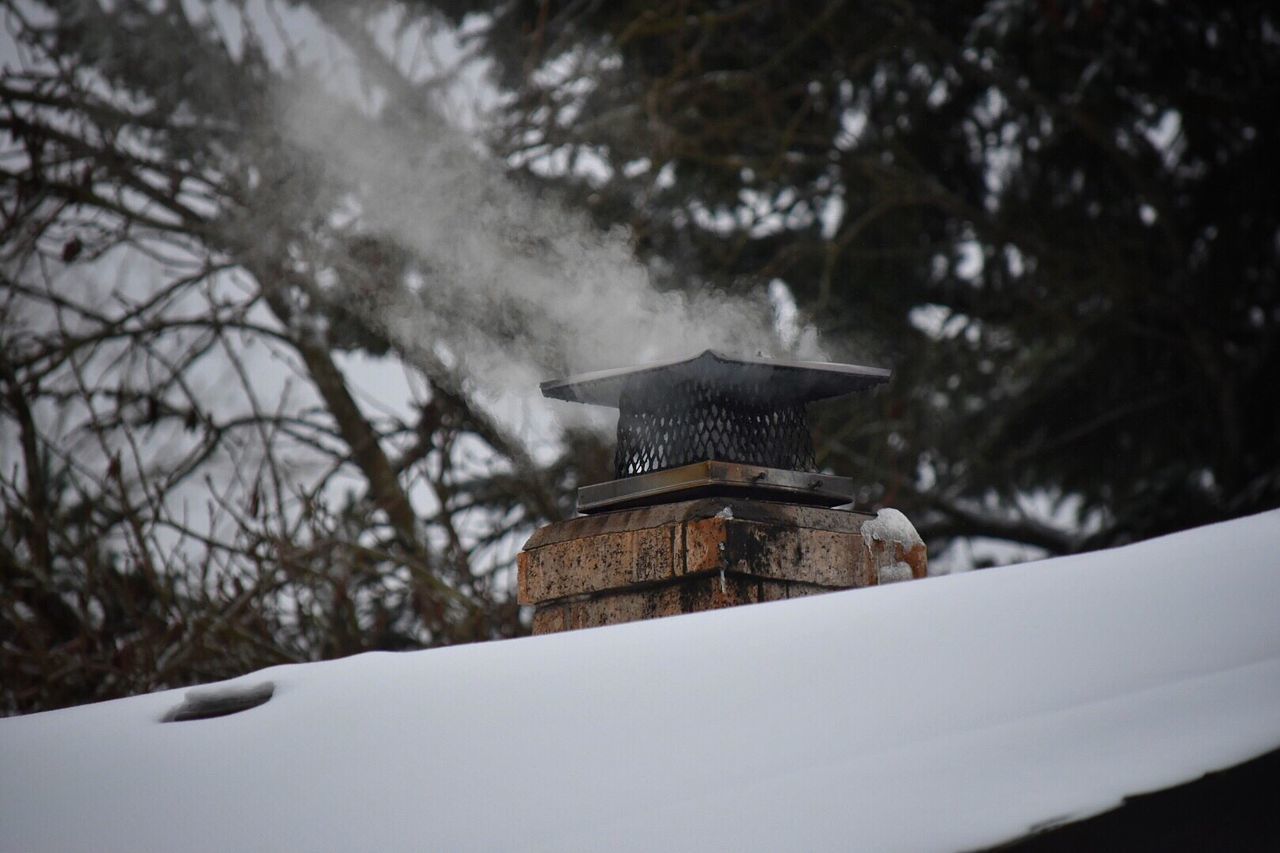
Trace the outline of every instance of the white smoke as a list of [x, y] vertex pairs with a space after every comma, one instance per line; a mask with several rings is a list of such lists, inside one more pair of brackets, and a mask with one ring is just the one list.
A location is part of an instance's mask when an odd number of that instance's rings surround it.
[[[418, 261], [404, 281], [350, 289], [338, 269], [339, 296], [347, 308], [385, 334], [407, 358], [458, 360], [463, 372], [492, 394], [535, 393], [537, 381], [556, 373], [601, 369], [692, 355], [709, 348], [740, 354], [782, 354], [786, 347], [777, 332], [777, 314], [764, 288], [751, 299], [707, 289], [660, 293], [648, 268], [635, 257], [627, 231], [602, 231], [584, 215], [515, 182], [504, 173], [503, 165], [479, 151], [473, 140], [429, 110], [414, 118], [358, 110], [320, 85], [290, 89], [280, 100], [279, 127], [287, 143], [315, 155], [324, 164], [324, 179], [352, 188], [351, 200], [359, 230], [394, 244]], [[822, 358], [812, 335], [789, 341], [791, 357]]]

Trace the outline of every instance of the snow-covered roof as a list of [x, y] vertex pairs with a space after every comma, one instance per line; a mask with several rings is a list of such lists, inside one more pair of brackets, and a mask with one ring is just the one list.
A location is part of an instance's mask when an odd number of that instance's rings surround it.
[[1280, 746], [1280, 511], [1104, 552], [816, 597], [536, 638], [268, 669], [224, 684], [230, 690], [274, 683], [274, 696], [261, 707], [217, 719], [161, 723], [187, 693], [180, 690], [0, 721], [0, 850], [25, 850], [949, 850], [979, 847], [1116, 806], [1125, 795], [1167, 787]]

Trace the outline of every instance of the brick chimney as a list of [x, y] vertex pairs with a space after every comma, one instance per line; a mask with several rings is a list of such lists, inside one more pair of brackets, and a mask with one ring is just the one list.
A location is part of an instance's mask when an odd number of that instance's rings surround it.
[[806, 403], [870, 389], [889, 380], [888, 370], [850, 365], [733, 358], [708, 350], [695, 358], [629, 369], [599, 372], [541, 384], [546, 397], [619, 408], [614, 480], [580, 488], [577, 517], [545, 526], [530, 537], [519, 557], [519, 601], [534, 609], [533, 633], [540, 634], [802, 596], [923, 577], [928, 563], [923, 542], [902, 513], [886, 509], [875, 515], [838, 506], [853, 501], [852, 480], [816, 472]]

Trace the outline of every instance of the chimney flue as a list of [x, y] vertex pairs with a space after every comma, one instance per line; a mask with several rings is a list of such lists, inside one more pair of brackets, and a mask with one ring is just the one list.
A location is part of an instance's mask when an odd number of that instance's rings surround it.
[[614, 623], [854, 587], [924, 575], [925, 551], [913, 528], [895, 513], [894, 524], [864, 525], [872, 515], [828, 508], [853, 501], [852, 479], [817, 472], [806, 410], [808, 402], [870, 389], [889, 380], [889, 370], [851, 365], [731, 357], [710, 350], [690, 359], [582, 375], [543, 383], [542, 392], [552, 398], [619, 408], [614, 480], [579, 488], [578, 507], [587, 516], [552, 524], [535, 533], [520, 555], [520, 600], [535, 606], [534, 633]]

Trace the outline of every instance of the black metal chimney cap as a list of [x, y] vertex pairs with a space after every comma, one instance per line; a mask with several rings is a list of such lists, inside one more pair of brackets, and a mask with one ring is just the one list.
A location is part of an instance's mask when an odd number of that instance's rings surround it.
[[889, 381], [893, 371], [883, 368], [824, 362], [790, 361], [773, 359], [729, 356], [709, 349], [694, 357], [631, 367], [592, 372], [541, 383], [541, 392], [548, 398], [619, 408], [624, 392], [633, 393], [640, 389], [660, 391], [683, 381], [694, 380], [729, 391], [741, 389], [755, 395], [766, 389], [769, 403], [793, 404], [835, 397], [871, 388]]

